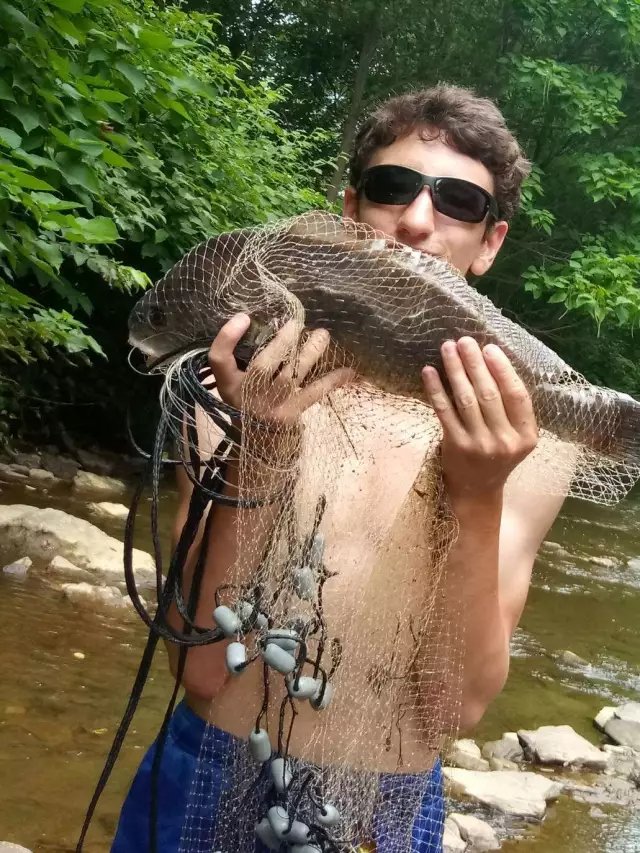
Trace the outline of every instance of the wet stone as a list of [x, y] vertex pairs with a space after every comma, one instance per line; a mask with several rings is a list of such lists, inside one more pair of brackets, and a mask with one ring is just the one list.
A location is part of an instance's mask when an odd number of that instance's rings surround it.
[[72, 482], [79, 469], [77, 461], [72, 458], [52, 453], [43, 453], [41, 461], [41, 467], [52, 473], [56, 477], [68, 483]]
[[27, 555], [5, 566], [2, 570], [4, 574], [11, 575], [17, 577], [25, 577], [32, 565], [32, 561]]
[[568, 766], [576, 768], [581, 767], [596, 770], [604, 770], [607, 764], [607, 758], [606, 754], [574, 731], [572, 727], [567, 725], [559, 726], [544, 726], [532, 731], [520, 730], [518, 735], [525, 748], [525, 755], [531, 755], [538, 763], [545, 764]]
[[4, 480], [6, 482], [24, 482], [28, 479], [26, 475], [13, 470], [12, 466], [0, 463], [0, 480]]

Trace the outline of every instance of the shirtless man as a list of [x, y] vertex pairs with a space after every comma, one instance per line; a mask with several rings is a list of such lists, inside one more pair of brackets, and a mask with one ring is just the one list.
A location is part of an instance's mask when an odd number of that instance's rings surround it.
[[[421, 374], [426, 398], [442, 426], [441, 462], [449, 504], [457, 519], [460, 531], [443, 568], [447, 579], [463, 598], [461, 728], [473, 728], [506, 681], [509, 665], [509, 645], [525, 603], [536, 552], [561, 507], [562, 497], [535, 500], [506, 484], [511, 473], [536, 447], [538, 433], [530, 397], [504, 354], [495, 345], [482, 349], [469, 337], [443, 344], [442, 357], [450, 388], [447, 394], [435, 369], [426, 366]], [[506, 236], [529, 167], [496, 106], [463, 90], [443, 86], [388, 100], [369, 117], [357, 136], [343, 214], [374, 227], [412, 248], [441, 257], [466, 274], [482, 275], [490, 268]], [[159, 793], [159, 851], [177, 853], [205, 719], [219, 728], [219, 764], [230, 737], [246, 737], [255, 716], [255, 695], [262, 675], [232, 679], [224, 666], [225, 643], [190, 649], [183, 677], [185, 700], [174, 715], [163, 763]], [[293, 332], [287, 326], [260, 355], [261, 367], [274, 375], [271, 391], [264, 396], [258, 416], [281, 423], [291, 421], [350, 378], [348, 371], [337, 371], [308, 385], [293, 396], [281, 393], [303, 379], [304, 372], [276, 371]], [[372, 503], [371, 494], [342, 518], [345, 531], [365, 506], [379, 513], [371, 522], [393, 529], [398, 550], [407, 547], [407, 534], [416, 524], [394, 527], [403, 499], [418, 472], [425, 448], [406, 446], [395, 458], [376, 458], [377, 470], [387, 472], [385, 502]], [[210, 530], [211, 542], [197, 616], [200, 625], [213, 625], [214, 593], [238, 555], [238, 513], [248, 512], [216, 504]], [[249, 318], [240, 314], [225, 325], [212, 344], [209, 361], [222, 399], [240, 409], [245, 375], [236, 364], [233, 350], [248, 326]], [[149, 783], [153, 746], [135, 778], [122, 814], [113, 853], [147, 850]], [[441, 851], [442, 795], [439, 768], [428, 748], [414, 744], [418, 770], [432, 768], [432, 784], [421, 811], [422, 827], [414, 828], [413, 850], [420, 853]], [[354, 567], [344, 574], [357, 589], [357, 563], [363, 544], [352, 545], [337, 523], [332, 528], [345, 561]], [[307, 369], [321, 356], [329, 337], [320, 330], [311, 334], [300, 357]], [[191, 487], [184, 473], [179, 479], [181, 505], [176, 526], [178, 534], [185, 520]], [[364, 483], [361, 493], [381, 486], [369, 469], [351, 475]], [[303, 740], [313, 722], [303, 716], [297, 726]], [[214, 771], [211, 784], [214, 795], [221, 783]], [[173, 670], [177, 659], [176, 648], [168, 648]], [[393, 766], [371, 768], [392, 775]], [[385, 843], [378, 837], [378, 852], [384, 853]], [[232, 465], [228, 479], [238, 478]], [[440, 176], [457, 180], [438, 183]]]

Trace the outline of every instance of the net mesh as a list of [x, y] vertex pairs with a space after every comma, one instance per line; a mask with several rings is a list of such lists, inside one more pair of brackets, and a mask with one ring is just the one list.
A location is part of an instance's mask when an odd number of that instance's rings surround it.
[[[171, 427], [189, 465], [184, 426], [192, 423], [200, 458], [207, 458], [220, 441], [221, 428], [185, 403], [181, 350], [210, 342], [225, 321], [240, 310], [249, 314], [253, 324], [236, 353], [246, 367], [236, 489], [241, 500], [267, 502], [236, 514], [237, 557], [221, 580], [216, 622], [230, 625], [227, 664], [231, 674], [211, 707], [181, 844], [182, 853], [241, 853], [268, 848], [310, 853], [374, 844], [381, 853], [439, 850], [444, 812], [438, 787], [436, 759], [459, 726], [465, 622], [461, 592], [443, 570], [456, 533], [456, 521], [448, 510], [439, 467], [440, 428], [432, 410], [423, 403], [420, 371], [425, 362], [440, 366], [440, 343], [465, 334], [503, 346], [531, 393], [543, 437], [534, 453], [513, 475], [520, 486], [607, 502], [618, 500], [638, 478], [637, 403], [611, 391], [593, 387], [532, 336], [505, 317], [444, 262], [408, 251], [366, 227], [325, 214], [310, 214], [283, 223], [214, 238], [191, 251], [139, 302], [130, 319], [131, 341], [165, 372], [163, 407], [174, 412]], [[311, 408], [295, 407], [308, 385], [347, 365], [357, 371], [358, 380], [325, 393]], [[290, 330], [277, 366], [279, 398], [273, 399], [274, 371], [260, 357], [278, 329]], [[309, 357], [310, 329], [329, 328], [332, 340], [314, 364]], [[265, 421], [264, 413], [285, 405], [292, 416]]]

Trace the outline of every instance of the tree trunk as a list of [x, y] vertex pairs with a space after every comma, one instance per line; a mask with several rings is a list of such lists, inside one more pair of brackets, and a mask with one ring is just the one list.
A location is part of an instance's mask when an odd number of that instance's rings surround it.
[[339, 152], [336, 163], [332, 180], [327, 192], [327, 199], [331, 204], [336, 201], [341, 185], [344, 172], [349, 159], [349, 152], [354, 141], [357, 123], [361, 110], [366, 83], [371, 63], [377, 46], [380, 33], [378, 22], [375, 18], [365, 34], [360, 53], [359, 62], [355, 78], [351, 101], [348, 114], [343, 129]]

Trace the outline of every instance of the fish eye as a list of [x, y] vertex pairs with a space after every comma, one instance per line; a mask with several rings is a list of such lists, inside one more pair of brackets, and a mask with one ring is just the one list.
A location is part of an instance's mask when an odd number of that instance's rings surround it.
[[165, 311], [161, 308], [157, 306], [154, 306], [149, 309], [148, 320], [151, 326], [155, 329], [163, 328], [166, 325], [167, 319]]

